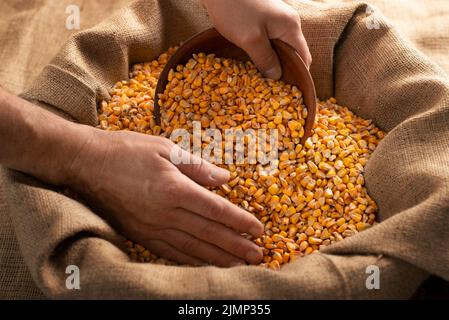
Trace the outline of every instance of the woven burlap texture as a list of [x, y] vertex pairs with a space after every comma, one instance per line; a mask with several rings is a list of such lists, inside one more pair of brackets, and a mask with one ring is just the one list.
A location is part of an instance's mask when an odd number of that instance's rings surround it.
[[[449, 239], [448, 217], [449, 211], [449, 129], [449, 81], [443, 71], [403, 40], [377, 10], [371, 14], [364, 3], [330, 5], [298, 1], [291, 1], [301, 14], [305, 36], [308, 40], [314, 60], [311, 70], [320, 99], [335, 95], [339, 103], [349, 107], [359, 115], [372, 119], [389, 133], [368, 162], [365, 174], [368, 189], [379, 205], [379, 225], [288, 265], [278, 272], [251, 266], [222, 269], [212, 267], [194, 268], [132, 263], [118, 247], [121, 239], [108, 224], [85, 206], [20, 173], [2, 170], [1, 175], [3, 210], [9, 210], [14, 230], [24, 259], [38, 287], [46, 296], [56, 298], [341, 298], [408, 298], [429, 272], [449, 280], [449, 250], [445, 244]], [[151, 60], [167, 48], [210, 26], [206, 14], [197, 1], [136, 1], [96, 27], [74, 35], [22, 96], [28, 99], [58, 110], [83, 124], [96, 125], [96, 102], [108, 97], [108, 89], [118, 80], [127, 78], [128, 66], [136, 62]], [[66, 265], [78, 265], [81, 271], [81, 290], [68, 290], [65, 285]], [[366, 267], [376, 264], [380, 269], [382, 287], [378, 290], [368, 290], [365, 285]], [[372, 28], [374, 18], [376, 28]]]

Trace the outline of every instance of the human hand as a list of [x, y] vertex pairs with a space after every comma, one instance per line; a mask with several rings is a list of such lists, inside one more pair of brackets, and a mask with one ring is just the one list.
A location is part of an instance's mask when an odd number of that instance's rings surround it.
[[[94, 202], [106, 210], [121, 232], [130, 239], [139, 243], [160, 256], [180, 263], [197, 265], [207, 263], [225, 267], [246, 263], [254, 264], [259, 263], [263, 255], [259, 247], [251, 241], [244, 238], [240, 233], [247, 233], [257, 237], [263, 233], [263, 226], [253, 215], [203, 187], [200, 185], [217, 186], [227, 183], [229, 172], [198, 158], [200, 164], [183, 164], [175, 166], [169, 159], [172, 148], [179, 148], [168, 139], [154, 136], [147, 136], [131, 132], [105, 132], [95, 129], [93, 136], [70, 165], [69, 172], [73, 173], [68, 184], [84, 194], [94, 198]], [[183, 151], [187, 157], [195, 157]]]
[[269, 39], [280, 39], [295, 48], [307, 66], [310, 67], [312, 59], [306, 40], [302, 32], [300, 18], [298, 12], [281, 0], [229, 0], [225, 1], [215, 0], [202, 0], [216, 29], [227, 39], [246, 51], [258, 68], [266, 76], [276, 80], [280, 78], [282, 73], [280, 64], [277, 56], [270, 43]]

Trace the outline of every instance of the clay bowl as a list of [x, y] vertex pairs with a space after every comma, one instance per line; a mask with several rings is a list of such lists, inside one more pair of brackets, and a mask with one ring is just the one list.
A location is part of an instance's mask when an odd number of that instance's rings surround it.
[[[194, 53], [203, 52], [207, 54], [213, 53], [218, 57], [222, 57], [235, 59], [243, 61], [248, 61], [249, 57], [243, 50], [227, 40], [215, 29], [211, 28], [195, 35], [188, 40], [184, 42], [168, 61], [160, 75], [156, 88], [154, 102], [154, 116], [157, 123], [160, 123], [160, 107], [158, 101], [158, 95], [164, 92], [168, 81], [168, 73], [178, 65], [187, 63]], [[301, 142], [304, 143], [307, 138], [310, 137], [316, 114], [316, 98], [315, 87], [310, 73], [300, 56], [291, 46], [280, 40], [272, 40], [271, 42], [274, 49], [277, 53], [281, 63], [282, 69], [282, 75], [281, 80], [288, 84], [294, 85], [302, 92], [304, 104], [308, 111], [304, 129], [305, 132]]]

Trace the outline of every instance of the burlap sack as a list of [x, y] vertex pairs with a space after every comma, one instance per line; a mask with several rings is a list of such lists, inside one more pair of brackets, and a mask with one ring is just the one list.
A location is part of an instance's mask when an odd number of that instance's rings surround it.
[[[449, 250], [446, 245], [449, 238], [448, 218], [449, 210], [449, 80], [442, 70], [406, 43], [378, 12], [368, 16], [366, 4], [329, 5], [296, 1], [291, 4], [299, 10], [314, 60], [312, 70], [318, 94], [322, 98], [334, 95], [338, 101], [363, 116], [372, 119], [389, 134], [374, 153], [366, 168], [365, 178], [370, 193], [378, 202], [380, 224], [351, 238], [287, 265], [279, 273], [251, 266], [227, 269], [174, 267], [132, 263], [119, 248], [120, 238], [109, 225], [88, 208], [30, 177], [16, 172], [3, 170], [0, 177], [3, 189], [2, 210], [9, 210], [22, 254], [35, 282], [46, 296], [56, 298], [341, 298], [405, 298], [410, 296], [422, 280], [430, 273], [449, 279]], [[128, 65], [152, 59], [168, 47], [209, 26], [206, 14], [196, 1], [162, 1], [137, 1], [97, 27], [76, 34], [22, 96], [85, 124], [96, 125], [96, 102], [108, 97], [107, 89], [116, 81], [127, 77]], [[67, 265], [78, 265], [81, 271], [81, 290], [68, 290], [65, 285]], [[368, 290], [366, 286], [366, 268], [371, 265], [380, 267], [380, 290]]]

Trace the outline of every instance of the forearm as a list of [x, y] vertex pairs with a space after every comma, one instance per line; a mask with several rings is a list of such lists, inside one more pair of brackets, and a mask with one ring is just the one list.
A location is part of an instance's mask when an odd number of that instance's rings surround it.
[[61, 185], [66, 183], [70, 175], [69, 170], [71, 160], [76, 157], [83, 145], [89, 138], [91, 128], [77, 124], [72, 123], [57, 116], [5, 91], [0, 89], [0, 131], [0, 165], [30, 174], [50, 183]]

